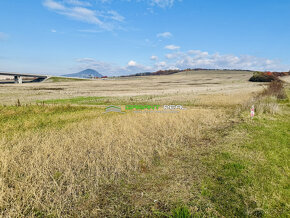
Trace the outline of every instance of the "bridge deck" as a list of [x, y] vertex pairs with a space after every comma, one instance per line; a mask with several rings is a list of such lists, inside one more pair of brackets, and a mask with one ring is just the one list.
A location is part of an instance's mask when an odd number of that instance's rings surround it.
[[34, 74], [30, 74], [16, 73], [4, 72], [0, 72], [0, 75], [9, 76], [16, 76], [29, 77], [33, 77], [44, 78], [48, 78], [48, 76], [46, 75]]

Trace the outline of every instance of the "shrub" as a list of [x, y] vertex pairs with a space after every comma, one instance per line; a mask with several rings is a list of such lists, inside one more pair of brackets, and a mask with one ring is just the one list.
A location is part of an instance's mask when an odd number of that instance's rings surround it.
[[277, 77], [281, 77], [290, 75], [290, 71], [288, 72], [273, 72], [272, 74]]
[[250, 77], [249, 81], [254, 82], [269, 82], [277, 80], [279, 80], [278, 77], [273, 74], [268, 72], [269, 73], [259, 72], [255, 72], [251, 78]]

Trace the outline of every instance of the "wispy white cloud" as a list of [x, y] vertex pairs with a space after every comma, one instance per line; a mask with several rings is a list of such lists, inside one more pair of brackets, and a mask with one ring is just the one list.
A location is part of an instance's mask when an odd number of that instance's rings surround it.
[[85, 1], [77, 0], [64, 0], [65, 3], [78, 6], [84, 6], [85, 7], [92, 6], [91, 3]]
[[154, 67], [157, 71], [158, 70], [165, 68], [168, 68], [168, 66], [166, 62], [164, 61], [159, 62], [155, 63]]
[[180, 46], [172, 45], [168, 45], [164, 47], [165, 49], [172, 50], [176, 50], [180, 48]]
[[111, 11], [108, 11], [108, 14], [111, 16], [109, 18], [116, 21], [122, 22], [126, 19], [124, 17], [117, 12], [113, 10], [109, 10]]
[[187, 53], [187, 54], [192, 55], [202, 56], [206, 56], [210, 53], [207, 52], [205, 52], [198, 50], [189, 50]]
[[[120, 14], [114, 10], [95, 10], [94, 7], [99, 4], [105, 4], [116, 2], [116, 0], [100, 0], [96, 1], [76, 0], [43, 0], [43, 5], [47, 8], [57, 13], [65, 16], [72, 19], [96, 25], [102, 29], [109, 30], [118, 29], [122, 29], [119, 24], [125, 21], [125, 17]], [[147, 2], [151, 7], [155, 6], [165, 8], [170, 7], [177, 1], [182, 1], [180, 0], [121, 0], [128, 3], [133, 2]], [[159, 33], [158, 37], [168, 38], [172, 36], [171, 32]]]
[[5, 33], [1, 32], [0, 33], [0, 40], [3, 40], [8, 39], [9, 36]]
[[154, 7], [169, 8], [173, 6], [175, 2], [180, 2], [183, 0], [99, 0], [99, 2], [104, 3], [111, 3], [119, 1], [130, 2], [128, 3], [133, 2], [144, 2], [148, 4], [150, 6]]
[[164, 8], [168, 7], [172, 7], [175, 1], [173, 0], [151, 0], [151, 5], [156, 6], [158, 6]]
[[87, 5], [85, 3], [85, 2], [73, 0], [69, 1], [59, 2], [61, 1], [51, 0], [45, 0], [43, 3], [44, 6], [49, 9], [57, 13], [73, 19], [88, 23], [94, 24], [98, 26], [103, 29], [110, 30], [114, 29], [115, 26], [113, 22], [120, 22], [124, 20], [124, 17], [119, 14], [115, 11], [109, 10], [111, 11], [96, 11], [83, 6]]
[[128, 62], [127, 66], [129, 67], [133, 67], [137, 66], [137, 62], [132, 60]]
[[281, 65], [281, 63], [277, 60], [273, 60], [247, 55], [237, 56], [229, 54], [223, 55], [218, 53], [210, 54], [208, 52], [197, 50], [191, 50], [187, 52], [178, 52], [169, 54], [165, 54], [167, 59], [171, 59], [171, 63], [176, 67], [181, 69], [190, 68], [200, 68], [223, 69], [234, 69], [255, 70], [286, 70], [287, 67]]
[[135, 61], [132, 61], [128, 62], [127, 66], [123, 67], [120, 67], [118, 71], [120, 73], [125, 74], [129, 74], [143, 72], [152, 71], [152, 67], [151, 66], [147, 66], [140, 64]]
[[144, 72], [152, 72], [160, 70], [175, 69], [197, 68], [218, 69], [238, 69], [249, 70], [272, 71], [289, 71], [290, 66], [281, 65], [280, 61], [264, 58], [247, 55], [238, 56], [230, 54], [222, 54], [216, 53], [210, 54], [209, 52], [198, 50], [190, 50], [185, 52], [180, 51], [171, 53], [165, 55], [166, 61], [162, 60], [158, 57], [154, 55], [149, 58], [154, 61], [150, 65], [146, 65], [140, 64], [134, 60], [129, 60], [126, 64], [122, 66], [112, 63], [104, 62], [96, 60], [92, 58], [82, 58], [77, 60], [78, 65], [80, 70], [81, 69], [91, 68], [95, 69], [101, 73], [110, 76], [128, 75], [129, 74]]
[[157, 36], [159, 38], [168, 38], [172, 37], [172, 33], [168, 32], [164, 32], [162, 33], [158, 33]]
[[87, 64], [95, 62], [95, 59], [91, 58], [80, 58], [76, 60], [77, 62], [82, 63], [89, 63]]
[[176, 53], [169, 53], [164, 56], [168, 59], [175, 59], [180, 57], [183, 53], [179, 52], [174, 52]]
[[78, 30], [78, 32], [87, 33], [98, 33], [103, 32], [103, 30], [89, 29], [82, 29]]
[[56, 10], [63, 11], [68, 9], [62, 4], [58, 2], [51, 0], [45, 0], [43, 3], [44, 6], [48, 8], [54, 10]]

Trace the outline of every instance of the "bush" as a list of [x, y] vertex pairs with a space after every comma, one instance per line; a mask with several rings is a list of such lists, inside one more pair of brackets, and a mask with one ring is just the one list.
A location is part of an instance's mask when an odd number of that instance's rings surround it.
[[277, 77], [281, 77], [290, 75], [290, 71], [288, 72], [273, 72], [273, 76], [274, 75]]
[[261, 72], [255, 72], [251, 78], [250, 77], [249, 81], [254, 82], [270, 82], [272, 81], [279, 80], [278, 77], [273, 74], [268, 72], [269, 73]]

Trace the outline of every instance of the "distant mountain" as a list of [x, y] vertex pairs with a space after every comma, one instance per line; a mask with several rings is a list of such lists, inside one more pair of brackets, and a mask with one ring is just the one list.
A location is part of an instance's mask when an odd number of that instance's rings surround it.
[[84, 78], [99, 77], [99, 78], [104, 76], [102, 75], [95, 70], [91, 69], [87, 69], [80, 72], [71, 74], [62, 75], [65, 77], [69, 77]]

